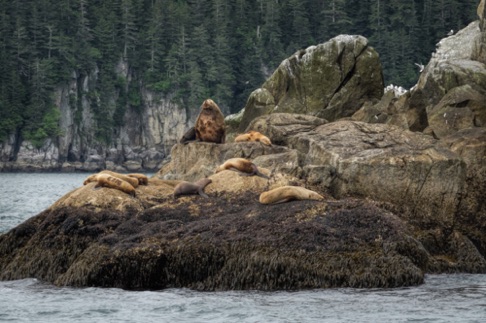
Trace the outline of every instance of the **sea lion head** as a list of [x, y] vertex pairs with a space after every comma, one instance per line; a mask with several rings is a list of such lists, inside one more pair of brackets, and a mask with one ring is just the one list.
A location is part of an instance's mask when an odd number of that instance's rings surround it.
[[207, 113], [212, 112], [210, 113], [217, 112], [222, 113], [218, 105], [211, 99], [206, 99], [201, 106], [201, 111]]

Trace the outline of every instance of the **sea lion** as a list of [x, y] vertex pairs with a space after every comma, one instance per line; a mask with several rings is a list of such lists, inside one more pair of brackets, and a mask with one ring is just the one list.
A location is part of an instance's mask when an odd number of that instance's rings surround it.
[[88, 183], [96, 181], [96, 176], [97, 178], [98, 172], [97, 174], [93, 174], [89, 176], [84, 180], [83, 185], [87, 185]]
[[135, 189], [130, 183], [125, 181], [121, 179], [110, 175], [106, 173], [100, 173], [96, 175], [96, 179], [97, 183], [94, 188], [103, 187], [104, 187], [116, 189], [126, 193], [134, 197], [136, 196]]
[[182, 137], [179, 142], [182, 144], [186, 144], [191, 141], [196, 141], [196, 132], [195, 127], [191, 127], [188, 131], [186, 131]]
[[148, 185], [148, 177], [146, 175], [138, 173], [130, 173], [126, 175], [133, 178], [136, 178], [138, 180], [138, 184], [141, 185]]
[[216, 103], [210, 99], [206, 99], [201, 106], [201, 110], [197, 119], [195, 125], [196, 140], [205, 142], [224, 143], [225, 141], [225, 126], [224, 117], [220, 109]]
[[136, 188], [139, 186], [139, 181], [137, 178], [128, 176], [128, 175], [123, 174], [107, 170], [104, 170], [99, 173], [100, 174], [107, 174], [125, 181], [132, 185], [135, 189]]
[[215, 173], [225, 170], [230, 170], [237, 171], [241, 172], [243, 176], [254, 176], [254, 175], [269, 179], [268, 176], [260, 172], [258, 168], [255, 164], [248, 160], [243, 158], [232, 158], [227, 160], [221, 165], [216, 168]]
[[256, 131], [248, 131], [247, 133], [241, 134], [236, 137], [234, 141], [237, 142], [244, 142], [251, 141], [260, 142], [265, 145], [270, 146], [272, 145], [271, 140], [266, 136]]
[[203, 191], [206, 186], [212, 182], [212, 180], [207, 178], [203, 178], [193, 183], [192, 182], [184, 181], [181, 182], [175, 186], [173, 196], [174, 200], [177, 196], [184, 195], [198, 194], [208, 199], [208, 195], [203, 192], [205, 191]]
[[282, 186], [260, 194], [259, 201], [262, 204], [274, 204], [286, 202], [294, 200], [322, 200], [325, 198], [317, 193], [311, 190], [309, 190], [303, 187], [295, 186]]

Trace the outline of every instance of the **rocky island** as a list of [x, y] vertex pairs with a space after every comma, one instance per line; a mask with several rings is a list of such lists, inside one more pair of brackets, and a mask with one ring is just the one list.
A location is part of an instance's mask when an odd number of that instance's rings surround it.
[[[484, 0], [477, 9], [480, 19], [458, 33], [443, 40], [422, 73], [416, 86], [402, 95], [384, 89], [379, 56], [362, 36], [341, 35], [324, 43], [301, 50], [285, 60], [268, 80], [251, 95], [241, 115], [227, 118], [228, 133], [225, 143], [193, 142], [174, 145], [167, 160], [147, 184], [136, 187], [134, 196], [109, 188], [95, 189], [95, 183], [88, 183], [67, 194], [46, 210], [0, 236], [0, 280], [34, 277], [57, 285], [118, 287], [128, 289], [160, 289], [172, 287], [185, 287], [201, 290], [251, 289], [268, 290], [338, 287], [395, 287], [421, 284], [426, 273], [486, 272], [486, 94], [486, 30]], [[285, 185], [306, 187], [322, 195], [324, 200], [305, 200], [267, 205], [259, 203], [260, 193]], [[234, 157], [248, 158], [268, 177], [244, 176], [230, 170], [214, 173], [218, 165]], [[197, 195], [173, 197], [174, 186], [181, 181], [194, 181], [207, 177], [212, 181], [205, 189], [208, 199]], [[271, 138], [272, 146], [256, 142], [232, 142], [236, 134], [251, 130], [260, 132]]]

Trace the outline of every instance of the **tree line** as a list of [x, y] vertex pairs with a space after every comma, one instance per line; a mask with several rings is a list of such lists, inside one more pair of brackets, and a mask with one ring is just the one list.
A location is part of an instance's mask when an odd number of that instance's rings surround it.
[[[260, 86], [282, 60], [301, 48], [324, 42], [339, 34], [357, 34], [365, 36], [380, 55], [386, 82], [408, 87], [416, 82], [418, 75], [416, 63], [426, 64], [435, 48], [435, 44], [451, 30], [457, 31], [476, 19], [478, 0], [162, 0], [0, 0], [0, 142], [13, 133], [40, 145], [46, 138], [58, 136], [61, 132], [58, 126], [59, 112], [53, 101], [54, 90], [60, 85], [69, 82], [75, 74], [78, 79], [97, 71], [97, 81], [90, 87], [88, 95], [98, 126], [97, 138], [108, 143], [114, 128], [123, 124], [123, 117], [127, 109], [143, 110], [140, 92], [143, 87], [170, 97], [189, 109], [197, 109], [204, 98], [211, 97], [227, 112], [235, 112], [242, 108], [250, 92]], [[115, 68], [121, 62], [130, 66], [130, 79], [120, 77]], [[71, 107], [81, 109], [79, 99], [72, 98]]]

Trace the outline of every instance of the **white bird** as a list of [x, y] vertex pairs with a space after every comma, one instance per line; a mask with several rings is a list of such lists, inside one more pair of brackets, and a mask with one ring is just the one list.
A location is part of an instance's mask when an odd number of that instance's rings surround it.
[[415, 63], [415, 65], [419, 67], [419, 72], [422, 72], [424, 69], [424, 65], [423, 64]]
[[447, 36], [450, 36], [454, 34], [454, 30], [452, 29], [448, 32]]

